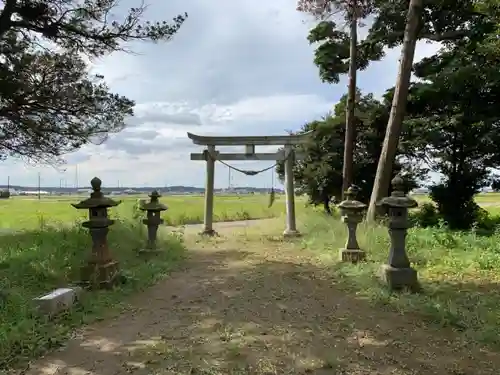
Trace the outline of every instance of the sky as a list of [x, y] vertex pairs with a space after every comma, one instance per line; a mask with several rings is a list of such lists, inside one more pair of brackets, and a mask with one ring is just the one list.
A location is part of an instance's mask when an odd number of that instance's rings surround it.
[[[101, 177], [104, 186], [125, 186], [129, 187], [185, 185], [203, 187], [205, 179], [205, 162], [190, 160], [190, 153], [203, 151], [203, 147], [194, 145], [187, 137], [187, 132], [203, 135], [282, 135], [326, 114], [347, 90], [347, 79], [335, 85], [322, 83], [313, 60], [314, 46], [308, 45], [307, 34], [313, 24], [305, 15], [296, 11], [296, 0], [277, 0], [256, 4], [245, 0], [185, 0], [151, 1], [144, 17], [150, 20], [168, 20], [185, 11], [190, 17], [171, 41], [157, 44], [144, 42], [129, 45], [134, 53], [116, 53], [91, 63], [89, 71], [103, 75], [111, 90], [136, 101], [135, 116], [127, 120], [128, 127], [123, 131], [113, 135], [101, 146], [89, 145], [66, 157], [66, 165], [58, 170], [50, 166], [28, 165], [12, 158], [0, 164], [0, 184], [6, 184], [9, 177], [11, 185], [36, 186], [40, 175], [41, 186], [87, 186], [94, 176]], [[358, 74], [358, 85], [364, 93], [382, 94], [395, 84], [400, 48], [387, 51], [384, 59]], [[229, 180], [228, 167], [216, 164], [215, 187], [242, 186], [271, 187], [273, 179], [272, 170], [253, 177], [232, 172]], [[433, 54], [438, 48], [435, 44], [418, 43], [415, 61]], [[256, 170], [271, 166], [273, 162], [247, 162], [232, 162], [238, 168]], [[129, 8], [140, 4], [139, 0], [122, 0], [116, 12], [117, 17]], [[273, 147], [257, 147], [256, 151], [271, 152]], [[232, 152], [244, 151], [242, 146], [233, 148]]]

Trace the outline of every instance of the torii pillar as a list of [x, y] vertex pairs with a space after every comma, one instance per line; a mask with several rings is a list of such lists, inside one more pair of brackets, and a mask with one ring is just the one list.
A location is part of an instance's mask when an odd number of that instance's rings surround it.
[[[187, 133], [188, 137], [197, 145], [203, 145], [207, 148], [201, 153], [195, 153], [191, 154], [191, 160], [204, 160], [206, 164], [205, 205], [203, 234], [212, 236], [216, 233], [213, 228], [214, 185], [215, 165], [216, 160], [232, 161], [241, 160], [262, 160], [276, 161], [283, 160], [285, 164], [286, 221], [286, 227], [283, 235], [287, 237], [292, 237], [300, 235], [296, 228], [295, 197], [293, 170], [295, 160], [302, 160], [305, 156], [303, 153], [295, 151], [294, 146], [306, 142], [310, 132], [296, 135], [266, 136], [201, 136]], [[216, 150], [216, 146], [237, 146], [240, 145], [245, 145], [245, 153], [220, 153]], [[274, 153], [255, 153], [255, 146], [268, 146], [271, 145], [284, 146], [284, 149]]]

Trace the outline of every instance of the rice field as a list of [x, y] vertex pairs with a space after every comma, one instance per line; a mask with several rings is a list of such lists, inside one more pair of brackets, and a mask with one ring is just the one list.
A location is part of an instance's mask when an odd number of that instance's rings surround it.
[[[42, 199], [21, 197], [16, 196], [9, 199], [0, 200], [0, 229], [33, 229], [42, 227], [46, 225], [65, 225], [86, 219], [88, 214], [85, 210], [78, 210], [70, 205], [86, 198], [85, 196], [62, 197], [42, 197]], [[259, 195], [216, 196], [214, 202], [214, 221], [230, 221], [278, 217], [285, 213], [285, 196], [277, 195], [273, 205], [269, 207], [269, 196], [265, 194]], [[187, 224], [203, 223], [204, 201], [204, 196], [169, 195], [161, 197], [160, 201], [168, 206], [168, 210], [161, 215], [167, 225], [176, 226]], [[110, 210], [110, 216], [116, 218], [131, 218], [133, 214], [133, 207], [138, 198], [148, 198], [145, 196], [124, 196], [113, 198], [122, 201], [120, 205]], [[304, 206], [304, 202], [299, 199], [296, 202], [297, 210], [301, 210]]]

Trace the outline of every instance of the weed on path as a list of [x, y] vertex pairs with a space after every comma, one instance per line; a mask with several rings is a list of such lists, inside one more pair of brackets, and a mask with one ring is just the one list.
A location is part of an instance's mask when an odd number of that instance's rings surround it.
[[260, 226], [221, 229], [219, 237], [206, 240], [186, 233], [186, 243], [190, 249], [190, 258], [181, 269], [131, 301], [134, 308], [116, 318], [90, 326], [62, 350], [33, 364], [27, 375], [84, 374], [100, 375], [137, 374], [177, 375], [192, 374], [216, 375], [229, 374], [239, 375], [310, 374], [314, 375], [353, 374], [357, 375], [462, 374], [497, 374], [500, 367], [500, 355], [486, 351], [451, 331], [426, 325], [417, 317], [399, 314], [374, 307], [366, 301], [337, 287], [337, 280], [330, 268], [302, 246], [302, 240], [281, 241], [282, 219], [272, 224], [268, 221]]

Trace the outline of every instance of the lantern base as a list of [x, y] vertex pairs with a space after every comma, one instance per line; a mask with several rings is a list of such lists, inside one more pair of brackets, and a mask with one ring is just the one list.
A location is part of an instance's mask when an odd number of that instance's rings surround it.
[[343, 248], [339, 249], [339, 257], [342, 262], [350, 262], [355, 263], [366, 260], [366, 254], [363, 250], [359, 249], [350, 249]]
[[80, 285], [88, 289], [109, 289], [116, 285], [116, 284], [120, 283], [120, 279], [119, 266], [117, 261], [110, 261], [106, 263], [90, 263], [82, 267], [81, 270], [82, 282], [81, 280]]
[[409, 267], [407, 268], [396, 268], [387, 264], [383, 264], [380, 269], [380, 276], [383, 282], [388, 285], [389, 289], [394, 291], [407, 290], [413, 292], [417, 292], [421, 290], [420, 285], [418, 281], [417, 272], [415, 269]]
[[283, 233], [284, 238], [293, 238], [300, 237], [301, 235], [301, 233], [296, 230], [290, 230], [286, 229]]

